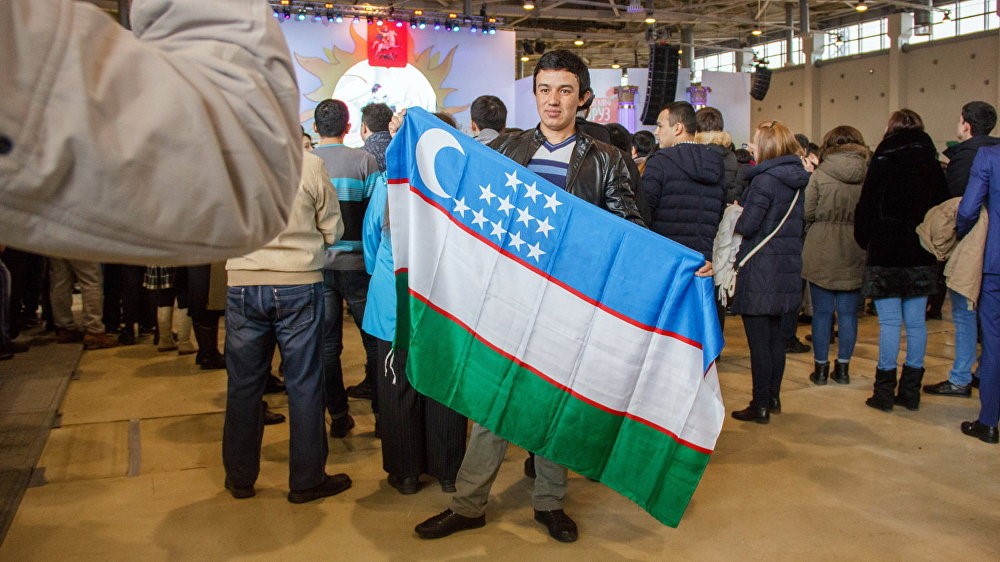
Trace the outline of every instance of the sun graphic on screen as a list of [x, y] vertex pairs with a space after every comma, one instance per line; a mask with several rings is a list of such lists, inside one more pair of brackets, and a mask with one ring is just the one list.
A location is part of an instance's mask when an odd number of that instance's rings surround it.
[[[445, 111], [453, 114], [465, 111], [469, 106], [445, 106], [445, 99], [457, 89], [442, 86], [451, 71], [457, 46], [451, 48], [443, 58], [430, 47], [419, 53], [415, 53], [413, 38], [409, 36], [408, 63], [405, 67], [393, 68], [374, 67], [368, 63], [366, 40], [356, 32], [355, 25], [350, 25], [350, 33], [353, 43], [353, 51], [347, 51], [336, 47], [324, 49], [324, 58], [303, 56], [296, 53], [295, 58], [302, 67], [321, 81], [320, 87], [304, 96], [317, 103], [328, 98], [340, 99], [348, 104], [352, 129], [345, 139], [345, 145], [360, 146], [360, 108], [369, 103], [385, 103], [395, 110], [407, 107], [418, 106], [430, 111]], [[313, 110], [300, 114], [300, 121], [305, 124], [313, 119]]]

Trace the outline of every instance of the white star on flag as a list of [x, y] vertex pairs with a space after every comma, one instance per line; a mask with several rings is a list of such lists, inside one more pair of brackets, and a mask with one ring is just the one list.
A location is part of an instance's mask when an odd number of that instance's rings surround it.
[[474, 225], [482, 227], [485, 223], [490, 222], [486, 218], [484, 212], [481, 210], [477, 211], [473, 211], [474, 215], [472, 222]]
[[544, 206], [545, 209], [552, 208], [554, 215], [556, 212], [556, 208], [564, 203], [557, 201], [556, 196], [556, 191], [551, 196], [542, 194], [546, 198], [546, 203]]
[[527, 191], [525, 192], [525, 196], [531, 198], [532, 202], [536, 202], [538, 196], [543, 194], [537, 189], [536, 184], [538, 182], [534, 182], [530, 184], [525, 184], [527, 187]]
[[493, 229], [490, 235], [493, 236], [497, 236], [498, 240], [502, 239], [503, 235], [507, 232], [502, 226], [500, 222], [491, 222]]
[[533, 258], [538, 262], [540, 256], [548, 253], [540, 249], [540, 242], [535, 244], [528, 244], [528, 257]]
[[518, 215], [516, 222], [520, 222], [527, 226], [528, 226], [530, 221], [535, 218], [529, 213], [529, 206], [526, 205], [526, 207], [522, 209], [517, 209]]
[[521, 246], [525, 244], [525, 242], [520, 236], [518, 232], [513, 232], [508, 245], [514, 247], [519, 251]]
[[549, 231], [553, 230], [555, 228], [550, 225], [548, 217], [544, 218], [546, 219], [540, 220], [535, 219], [538, 224], [538, 228], [535, 233], [542, 233], [547, 239]]
[[516, 177], [516, 171], [510, 173], [504, 173], [507, 177], [507, 181], [505, 185], [508, 187], [511, 187], [512, 190], [516, 192], [518, 185], [524, 183]]
[[510, 196], [499, 199], [499, 211], [503, 212], [509, 215], [510, 214], [510, 210], [515, 208], [510, 202]]
[[464, 197], [455, 199], [456, 204], [453, 212], [457, 213], [464, 218], [464, 213], [471, 209], [465, 204]]
[[478, 186], [481, 190], [482, 194], [479, 199], [485, 199], [487, 204], [491, 203], [492, 198], [496, 197], [491, 190], [491, 185], [488, 184], [487, 186]]

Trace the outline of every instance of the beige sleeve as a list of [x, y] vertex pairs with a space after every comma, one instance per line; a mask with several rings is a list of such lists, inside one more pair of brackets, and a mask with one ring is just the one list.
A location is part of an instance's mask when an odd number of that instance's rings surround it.
[[302, 188], [313, 194], [316, 208], [316, 224], [319, 230], [323, 235], [325, 244], [329, 246], [339, 241], [344, 231], [344, 224], [342, 218], [339, 201], [331, 185], [322, 159], [310, 153], [306, 153], [303, 167]]
[[131, 10], [135, 36], [92, 5], [66, 0], [3, 0], [0, 4], [0, 65], [4, 75], [0, 82], [0, 146], [9, 145], [0, 158], [0, 242], [46, 254], [100, 261], [167, 264], [209, 262], [249, 252], [270, 240], [284, 228], [300, 176], [302, 155], [297, 117], [299, 95], [287, 47], [266, 2], [238, 0], [135, 0]]

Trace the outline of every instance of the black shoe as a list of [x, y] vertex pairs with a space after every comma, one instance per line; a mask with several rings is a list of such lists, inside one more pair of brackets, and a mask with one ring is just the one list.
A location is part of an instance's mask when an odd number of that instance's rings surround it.
[[417, 493], [420, 488], [418, 477], [414, 476], [401, 476], [390, 474], [387, 479], [389, 485], [396, 489], [400, 494], [409, 495]]
[[264, 392], [265, 394], [286, 393], [286, 384], [278, 377], [269, 373], [268, 376]]
[[987, 443], [996, 444], [1000, 441], [1000, 436], [998, 436], [998, 426], [988, 426], [976, 420], [975, 421], [965, 422], [961, 422], [961, 431], [965, 434], [979, 439]]
[[280, 413], [274, 412], [265, 408], [263, 425], [273, 425], [280, 424], [286, 421], [286, 417]]
[[839, 384], [850, 384], [849, 367], [849, 363], [843, 363], [837, 360], [834, 364], [834, 372], [830, 377], [830, 379]]
[[439, 480], [439, 482], [442, 492], [449, 493], [453, 493], [457, 492], [455, 480]]
[[253, 486], [242, 487], [236, 486], [232, 483], [228, 477], [227, 477], [224, 484], [225, 488], [229, 491], [233, 498], [238, 499], [246, 499], [255, 496], [255, 490]]
[[217, 352], [213, 354], [207, 354], [200, 359], [196, 360], [196, 362], [200, 367], [201, 370], [226, 369], [226, 362], [223, 354]]
[[30, 345], [22, 342], [9, 341], [6, 345], [0, 348], [0, 352], [5, 353], [10, 353], [14, 354], [19, 353], [24, 353], [30, 350]]
[[337, 418], [331, 419], [330, 430], [330, 436], [333, 438], [344, 438], [347, 436], [351, 429], [355, 427], [355, 421], [349, 413], [347, 413]]
[[485, 515], [473, 518], [462, 516], [448, 509], [443, 512], [432, 517], [426, 520], [415, 527], [415, 531], [420, 538], [425, 539], [434, 539], [446, 537], [456, 532], [471, 529], [482, 528], [485, 524]]
[[925, 393], [935, 395], [949, 396], [970, 397], [971, 395], [971, 389], [970, 385], [961, 386], [955, 385], [948, 380], [946, 380], [936, 384], [926, 385], [922, 386]]
[[324, 482], [314, 487], [304, 490], [297, 491], [293, 490], [288, 493], [287, 498], [290, 503], [304, 503], [331, 496], [338, 494], [350, 488], [352, 484], [351, 479], [346, 474], [340, 473], [333, 475], [326, 475]]
[[797, 316], [797, 323], [804, 325], [811, 325], [812, 321], [812, 316], [804, 313]]
[[546, 511], [534, 510], [534, 519], [547, 527], [550, 536], [559, 541], [567, 543], [576, 541], [578, 537], [578, 531], [577, 526], [573, 520], [561, 509]]
[[771, 414], [781, 414], [781, 405], [780, 398], [773, 398], [769, 400], [768, 412]]
[[374, 392], [371, 386], [365, 382], [360, 383], [360, 384], [347, 387], [346, 392], [349, 397], [357, 399], [372, 400]]
[[118, 336], [118, 340], [119, 344], [125, 346], [132, 345], [136, 345], [136, 337], [134, 331], [131, 329], [124, 329]]
[[525, 459], [524, 466], [524, 472], [525, 476], [532, 479], [536, 478], [536, 474], [534, 462], [534, 455], [529, 453], [529, 457]]
[[971, 382], [969, 386], [972, 388], [976, 388], [976, 389], [980, 388], [980, 377], [975, 375], [974, 374]]
[[0, 350], [0, 361], [13, 359], [15, 353], [4, 350]]
[[731, 415], [734, 419], [741, 421], [750, 421], [762, 424], [769, 424], [770, 418], [768, 407], [756, 407], [751, 405], [743, 410], [737, 411], [733, 411]]
[[816, 385], [826, 385], [828, 381], [830, 366], [829, 362], [824, 363], [814, 362], [814, 371], [808, 376], [811, 382]]
[[942, 313], [940, 309], [935, 309], [926, 311], [925, 320], [942, 320]]
[[787, 342], [785, 348], [786, 353], [794, 354], [801, 353], [805, 353], [811, 351], [811, 346], [804, 344], [796, 338], [793, 338]]

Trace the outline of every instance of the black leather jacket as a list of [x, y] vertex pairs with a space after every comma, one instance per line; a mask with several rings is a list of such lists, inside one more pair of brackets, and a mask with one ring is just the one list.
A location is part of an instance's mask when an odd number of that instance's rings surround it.
[[[578, 139], [574, 147], [567, 171], [566, 191], [580, 198], [641, 226], [646, 226], [637, 206], [630, 173], [621, 153], [617, 148], [600, 142], [577, 130]], [[534, 129], [501, 135], [488, 145], [525, 167], [546, 139], [538, 127]]]

